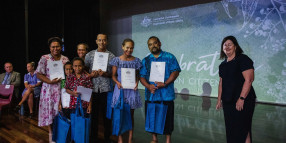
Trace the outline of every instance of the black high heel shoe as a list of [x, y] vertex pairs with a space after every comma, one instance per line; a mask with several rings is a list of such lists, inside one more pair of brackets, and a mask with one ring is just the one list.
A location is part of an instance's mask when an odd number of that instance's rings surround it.
[[35, 115], [32, 113], [31, 113], [29, 114], [29, 118], [31, 118]]
[[17, 105], [14, 110], [17, 111], [19, 111], [21, 109], [21, 105]]

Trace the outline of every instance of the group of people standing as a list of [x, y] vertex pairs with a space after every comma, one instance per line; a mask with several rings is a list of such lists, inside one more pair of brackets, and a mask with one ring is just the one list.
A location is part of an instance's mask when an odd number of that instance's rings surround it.
[[[62, 110], [67, 117], [74, 111], [77, 98], [80, 94], [77, 90], [77, 86], [83, 86], [92, 89], [92, 95], [89, 102], [81, 101], [86, 114], [90, 114], [91, 121], [90, 142], [98, 142], [98, 127], [100, 118], [101, 116], [104, 123], [104, 138], [105, 142], [110, 142], [111, 128], [111, 120], [106, 118], [107, 98], [107, 94], [109, 91], [113, 91], [113, 95], [110, 107], [114, 107], [120, 95], [120, 90], [123, 89], [124, 96], [124, 102], [130, 105], [132, 121], [133, 128], [134, 126], [134, 109], [142, 107], [142, 103], [140, 95], [137, 89], [140, 80], [142, 84], [146, 87], [146, 98], [145, 107], [149, 101], [148, 97], [152, 93], [156, 95], [152, 100], [155, 101], [159, 101], [164, 100], [164, 104], [168, 106], [168, 110], [166, 120], [166, 124], [164, 130], [164, 134], [166, 134], [167, 142], [171, 142], [171, 134], [174, 128], [174, 104], [173, 100], [175, 99], [174, 86], [174, 82], [181, 70], [175, 56], [170, 53], [161, 50], [161, 43], [158, 37], [153, 36], [148, 39], [148, 47], [151, 53], [151, 54], [142, 60], [142, 61], [132, 55], [135, 43], [132, 39], [125, 39], [122, 44], [123, 55], [117, 57], [107, 49], [107, 35], [103, 34], [98, 34], [96, 41], [98, 48], [87, 53], [89, 47], [85, 44], [79, 44], [77, 47], [78, 57], [74, 58], [70, 63], [69, 59], [61, 54], [62, 46], [61, 38], [54, 37], [48, 40], [48, 42], [50, 49], [50, 54], [43, 55], [40, 60], [37, 68], [35, 72], [39, 80], [43, 82], [40, 99], [38, 125], [41, 126], [48, 126], [50, 139], [51, 141], [52, 133], [52, 128], [53, 118], [57, 115], [58, 110]], [[150, 70], [152, 61], [166, 62], [165, 82], [149, 82]], [[121, 68], [131, 68], [136, 70], [136, 86], [132, 89], [124, 89], [121, 83]], [[50, 79], [48, 61], [61, 61], [64, 66], [64, 71], [66, 76], [65, 80], [61, 79]], [[96, 52], [101, 52], [108, 53], [108, 65], [106, 71], [100, 69], [96, 70], [92, 70], [93, 68], [94, 57]], [[71, 95], [70, 106], [67, 108], [63, 108], [60, 101], [61, 91], [61, 87], [66, 89], [66, 92]], [[129, 131], [128, 143], [133, 142], [133, 129]], [[153, 134], [152, 142], [157, 142], [157, 135]], [[118, 142], [122, 143], [123, 141], [122, 135], [119, 135]], [[110, 85], [112, 79], [115, 84], [114, 88], [111, 83]]]
[[[146, 41], [150, 52], [142, 61], [132, 55], [135, 44], [132, 39], [125, 39], [122, 44], [123, 55], [117, 57], [107, 49], [108, 37], [104, 34], [98, 34], [96, 41], [98, 49], [88, 52], [88, 45], [84, 44], [78, 44], [77, 49], [78, 56], [69, 63], [69, 59], [61, 54], [62, 48], [62, 42], [60, 38], [54, 37], [49, 39], [48, 43], [50, 50], [50, 54], [43, 55], [38, 63], [38, 68], [34, 71], [29, 68], [27, 78], [34, 78], [30, 75], [35, 75], [39, 80], [35, 79], [33, 83], [25, 84], [26, 89], [23, 93], [23, 99], [27, 99], [35, 87], [42, 83], [42, 87], [40, 96], [38, 126], [48, 126], [49, 130], [50, 142], [52, 137], [52, 123], [59, 110], [63, 110], [67, 117], [75, 110], [77, 97], [81, 94], [77, 92], [77, 86], [82, 86], [92, 89], [92, 94], [90, 102], [81, 101], [86, 114], [90, 114], [91, 121], [90, 142], [98, 142], [98, 134], [99, 116], [104, 123], [104, 136], [105, 142], [110, 142], [111, 128], [111, 120], [106, 118], [107, 98], [107, 93], [113, 90], [113, 96], [110, 107], [114, 107], [120, 95], [120, 89], [123, 89], [124, 96], [124, 102], [130, 105], [133, 128], [134, 128], [134, 110], [143, 106], [137, 87], [140, 81], [145, 88], [145, 115], [149, 102], [161, 102], [168, 107], [163, 134], [166, 135], [166, 143], [171, 143], [171, 135], [174, 129], [174, 102], [175, 98], [174, 83], [181, 70], [176, 57], [172, 54], [161, 49], [161, 43], [158, 37], [152, 36]], [[220, 79], [216, 109], [223, 107], [225, 119], [227, 142], [234, 143], [251, 142], [251, 126], [256, 96], [252, 86], [254, 78], [254, 69], [252, 60], [244, 54], [235, 37], [229, 36], [224, 38], [221, 44], [220, 59], [224, 59], [219, 68], [219, 75]], [[136, 72], [136, 85], [134, 89], [124, 89], [121, 82], [121, 68], [133, 68]], [[153, 82], [149, 80], [151, 67], [152, 62], [165, 62], [165, 71], [164, 82]], [[50, 70], [48, 64], [49, 61], [61, 61], [64, 66], [64, 71], [66, 76], [65, 80], [61, 79], [50, 79]], [[106, 71], [100, 70], [93, 70], [93, 65], [95, 52], [101, 52], [108, 53], [108, 65]], [[63, 108], [61, 105], [61, 88], [65, 88], [67, 93], [69, 93], [71, 98], [69, 107]], [[157, 143], [158, 141], [156, 133], [152, 133], [151, 143]], [[133, 142], [133, 129], [129, 133], [128, 143]], [[120, 134], [117, 142], [122, 143], [123, 139]], [[34, 67], [34, 63], [28, 63], [27, 67]], [[111, 80], [115, 83], [114, 87], [110, 84]], [[21, 106], [22, 100], [19, 104]]]

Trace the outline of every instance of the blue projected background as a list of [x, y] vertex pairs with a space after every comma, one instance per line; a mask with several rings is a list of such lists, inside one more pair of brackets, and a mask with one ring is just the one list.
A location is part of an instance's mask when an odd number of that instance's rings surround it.
[[182, 70], [179, 77], [175, 83], [175, 88], [178, 93], [217, 97], [218, 79], [218, 66], [222, 61], [218, 60], [219, 56], [221, 42], [224, 37], [229, 35], [233, 35], [237, 38], [240, 45], [246, 54], [254, 61], [255, 71], [255, 80], [253, 84], [259, 101], [281, 103], [286, 104], [286, 23], [286, 0], [223, 0], [223, 1], [180, 8], [137, 15], [132, 16], [132, 38], [135, 42], [135, 49], [133, 55], [142, 59], [149, 53], [147, 46], [147, 39], [154, 35], [159, 37], [162, 43], [162, 49], [172, 53], [176, 56]]

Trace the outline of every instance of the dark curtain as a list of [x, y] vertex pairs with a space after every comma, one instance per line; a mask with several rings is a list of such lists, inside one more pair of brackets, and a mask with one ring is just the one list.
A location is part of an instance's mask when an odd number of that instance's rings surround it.
[[57, 36], [58, 37], [62, 37], [63, 35], [62, 24], [63, 26], [63, 2], [60, 0], [32, 0], [28, 1], [28, 27], [28, 31], [29, 39], [28, 37], [29, 49], [29, 61], [33, 61], [37, 63], [42, 55], [50, 53], [48, 45], [48, 38]]
[[[2, 1], [0, 7], [0, 14], [1, 24], [0, 28], [2, 37], [1, 39], [0, 66], [0, 73], [5, 72], [4, 68], [4, 63], [8, 61], [13, 63], [14, 71], [20, 72], [22, 82], [23, 83], [24, 74], [27, 73], [26, 66], [26, 61], [33, 61], [37, 64], [42, 55], [50, 53], [47, 42], [48, 38], [56, 36], [64, 39], [64, 46], [65, 50], [62, 54], [69, 57], [71, 61], [76, 55], [76, 45], [82, 42], [87, 43], [93, 50], [95, 46], [95, 40], [100, 28], [99, 23], [99, 1], [95, 0], [67, 1], [69, 0], [27, 0], [28, 4], [28, 13], [26, 16], [25, 13], [25, 0], [21, 0], [17, 1]], [[26, 51], [26, 41], [25, 22], [28, 22], [28, 57]], [[25, 21], [25, 17], [28, 16], [28, 21]], [[21, 85], [22, 89], [25, 86]]]
[[4, 63], [8, 61], [12, 63], [15, 71], [22, 73], [26, 72], [25, 57], [25, 23], [24, 18], [25, 20], [24, 7], [24, 1], [2, 1], [0, 7], [0, 14], [1, 24], [0, 28], [1, 34], [1, 38], [0, 67], [0, 73], [1, 73], [5, 72], [4, 67]]
[[47, 42], [48, 38], [56, 36], [64, 39], [64, 52], [61, 53], [66, 56], [71, 60], [76, 56], [76, 45], [82, 42], [86, 43], [92, 47], [96, 44], [94, 41], [99, 30], [99, 1], [85, 0], [78, 1], [58, 0], [36, 0], [32, 1], [29, 1], [29, 60], [37, 63], [42, 55], [50, 53], [49, 48]]
[[74, 57], [77, 57], [76, 48], [77, 44], [81, 43], [85, 43], [89, 45], [90, 49], [95, 49], [96, 46], [95, 41], [96, 37], [99, 32], [100, 25], [99, 21], [100, 17], [99, 16], [99, 1], [95, 0], [89, 0], [71, 1], [65, 0], [64, 7], [64, 37], [65, 49], [66, 55], [68, 55], [71, 61]]

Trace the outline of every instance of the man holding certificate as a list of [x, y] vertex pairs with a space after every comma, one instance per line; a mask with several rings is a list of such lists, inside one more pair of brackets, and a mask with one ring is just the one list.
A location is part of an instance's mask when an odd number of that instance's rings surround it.
[[[111, 91], [110, 83], [111, 73], [111, 67], [112, 66], [108, 65], [108, 61], [110, 61], [115, 57], [114, 54], [107, 50], [107, 35], [103, 34], [98, 34], [97, 38], [96, 43], [99, 47], [95, 50], [93, 50], [88, 53], [85, 58], [85, 64], [90, 70], [90, 77], [92, 78], [93, 86], [93, 93], [92, 95], [89, 109], [91, 109], [91, 134], [90, 139], [92, 143], [95, 142], [99, 142], [97, 141], [98, 131], [98, 117], [102, 117], [104, 122], [104, 134], [105, 142], [110, 142], [109, 138], [111, 134], [111, 122], [110, 120], [106, 118], [107, 95], [107, 91]], [[99, 116], [99, 112], [100, 112], [104, 115]]]
[[[161, 50], [161, 43], [158, 37], [153, 36], [148, 39], [147, 44], [151, 54], [145, 57], [142, 61], [142, 67], [140, 71], [140, 79], [141, 83], [145, 86], [145, 115], [148, 108], [148, 103], [154, 102], [155, 103], [161, 103], [163, 100], [163, 104], [167, 106], [167, 111], [165, 119], [164, 131], [163, 134], [166, 135], [166, 143], [171, 143], [171, 135], [174, 128], [174, 101], [175, 97], [174, 86], [174, 82], [179, 75], [179, 73], [181, 70], [179, 65], [175, 56], [170, 53]], [[154, 143], [158, 142], [157, 133], [152, 132], [152, 139], [151, 143]]]

